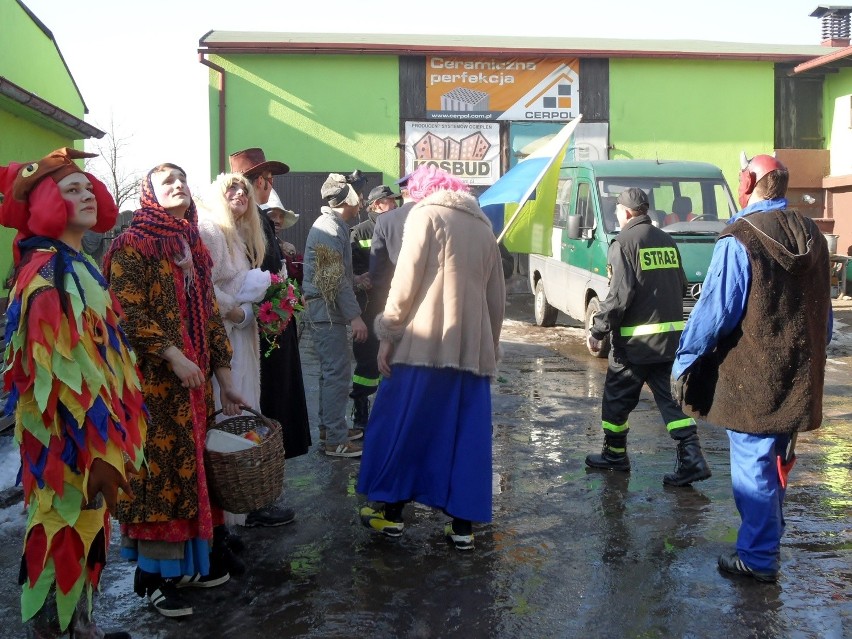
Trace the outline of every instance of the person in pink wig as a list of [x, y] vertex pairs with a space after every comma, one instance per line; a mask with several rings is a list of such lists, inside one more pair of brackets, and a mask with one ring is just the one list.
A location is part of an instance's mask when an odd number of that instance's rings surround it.
[[444, 529], [445, 537], [459, 550], [474, 549], [472, 523], [492, 521], [492, 433], [490, 379], [496, 375], [500, 336], [505, 304], [505, 286], [499, 249], [490, 223], [463, 182], [435, 166], [421, 166], [408, 180], [409, 195], [417, 202], [406, 221], [401, 250], [384, 310], [374, 321], [380, 343], [378, 365], [383, 377], [368, 424], [357, 489], [373, 503], [359, 509], [363, 525], [386, 536], [399, 537], [404, 530], [403, 505], [412, 500], [441, 510], [453, 519]]

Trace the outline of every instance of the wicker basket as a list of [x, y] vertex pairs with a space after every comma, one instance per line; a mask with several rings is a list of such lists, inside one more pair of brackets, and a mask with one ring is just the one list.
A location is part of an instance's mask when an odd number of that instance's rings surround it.
[[[240, 436], [263, 425], [270, 429], [270, 434], [257, 445], [245, 450], [227, 453], [205, 450], [207, 476], [212, 500], [225, 510], [237, 514], [250, 512], [270, 505], [279, 497], [283, 490], [284, 464], [284, 452], [281, 426], [279, 422], [263, 416], [250, 408], [242, 407], [252, 415], [237, 416], [223, 420], [212, 427]], [[210, 418], [211, 423], [221, 411], [217, 411]]]

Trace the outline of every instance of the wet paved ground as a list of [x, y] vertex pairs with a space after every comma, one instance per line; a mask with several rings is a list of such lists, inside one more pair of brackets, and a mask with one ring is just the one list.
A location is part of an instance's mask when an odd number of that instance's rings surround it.
[[[406, 532], [399, 541], [375, 537], [358, 524], [356, 512], [362, 498], [354, 493], [359, 461], [327, 459], [316, 451], [287, 462], [284, 502], [297, 510], [297, 522], [284, 528], [244, 530], [249, 573], [217, 589], [188, 592], [197, 614], [182, 621], [166, 620], [132, 593], [132, 566], [115, 559], [106, 569], [96, 611], [103, 627], [129, 629], [137, 639], [200, 637], [413, 637], [571, 638], [575, 637], [690, 638], [852, 638], [852, 398], [850, 394], [850, 348], [834, 346], [829, 363], [824, 428], [799, 438], [798, 461], [787, 500], [787, 531], [782, 548], [782, 579], [774, 586], [720, 575], [715, 557], [734, 543], [738, 518], [730, 493], [726, 434], [708, 425], [701, 434], [714, 477], [689, 489], [664, 488], [661, 476], [674, 466], [674, 447], [648, 394], [632, 416], [629, 446], [634, 469], [629, 475], [585, 471], [583, 456], [600, 448], [599, 403], [606, 362], [587, 357], [577, 325], [565, 323], [551, 330], [531, 327], [532, 297], [513, 294], [504, 336], [504, 357], [494, 389], [494, 522], [477, 528], [475, 552], [461, 555], [442, 539], [444, 515], [412, 504], [406, 511]], [[0, 637], [21, 637], [16, 580], [21, 529], [1, 528]], [[315, 361], [306, 339], [303, 348], [306, 383], [313, 411], [317, 386]]]

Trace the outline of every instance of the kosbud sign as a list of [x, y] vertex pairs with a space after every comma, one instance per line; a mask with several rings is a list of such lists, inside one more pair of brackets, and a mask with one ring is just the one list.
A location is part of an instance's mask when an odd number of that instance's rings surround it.
[[407, 122], [405, 133], [405, 172], [408, 173], [425, 164], [430, 164], [438, 167], [472, 185], [491, 185], [500, 177], [500, 146], [499, 123], [467, 122], [432, 122]]

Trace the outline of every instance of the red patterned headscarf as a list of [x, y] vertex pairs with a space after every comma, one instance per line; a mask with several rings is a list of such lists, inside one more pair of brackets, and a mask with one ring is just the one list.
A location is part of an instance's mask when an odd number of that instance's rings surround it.
[[[185, 354], [193, 360], [205, 374], [209, 374], [209, 350], [207, 340], [208, 321], [213, 308], [212, 261], [198, 231], [196, 206], [193, 201], [182, 220], [167, 212], [157, 200], [152, 183], [153, 169], [143, 181], [139, 209], [135, 212], [129, 228], [114, 240], [103, 260], [103, 271], [109, 279], [111, 259], [114, 253], [126, 246], [131, 246], [145, 257], [154, 260], [170, 257], [177, 296], [187, 328], [191, 351], [184, 349]], [[188, 247], [192, 262], [190, 271], [180, 267]]]

